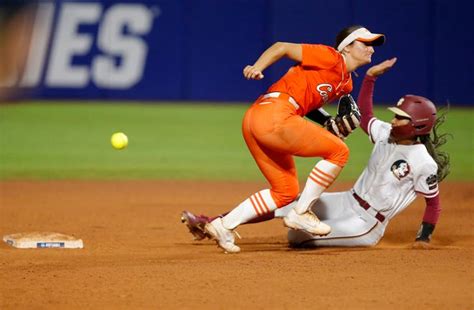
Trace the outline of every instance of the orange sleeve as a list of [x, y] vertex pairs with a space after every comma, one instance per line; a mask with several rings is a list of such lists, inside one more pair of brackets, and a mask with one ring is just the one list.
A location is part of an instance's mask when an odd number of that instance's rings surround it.
[[301, 65], [303, 66], [314, 67], [320, 69], [328, 69], [333, 67], [339, 60], [341, 56], [336, 50], [330, 47], [325, 45], [313, 44], [302, 44], [302, 60]]

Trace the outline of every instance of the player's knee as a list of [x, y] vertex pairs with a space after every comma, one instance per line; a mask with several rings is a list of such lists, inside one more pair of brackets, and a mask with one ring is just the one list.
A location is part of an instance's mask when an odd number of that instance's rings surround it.
[[297, 197], [299, 193], [299, 187], [297, 183], [296, 185], [290, 186], [283, 190], [276, 190], [272, 189], [271, 192], [273, 198], [278, 208], [284, 207], [285, 206], [294, 201]]
[[347, 145], [341, 141], [331, 154], [327, 160], [341, 167], [344, 167], [347, 162], [349, 158], [349, 153], [350, 153], [349, 149]]

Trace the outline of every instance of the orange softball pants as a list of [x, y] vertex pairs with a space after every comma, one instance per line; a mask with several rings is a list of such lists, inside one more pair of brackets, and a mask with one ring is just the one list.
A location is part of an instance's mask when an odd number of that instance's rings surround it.
[[243, 121], [242, 128], [243, 136], [248, 147], [259, 168], [271, 186], [270, 192], [277, 206], [282, 207], [295, 200], [299, 192], [299, 184], [293, 155], [304, 157], [320, 157], [343, 168], [349, 157], [349, 149], [343, 141], [323, 128], [310, 121], [305, 119], [297, 113], [298, 109], [287, 100], [282, 98], [266, 98], [260, 97], [246, 112]]

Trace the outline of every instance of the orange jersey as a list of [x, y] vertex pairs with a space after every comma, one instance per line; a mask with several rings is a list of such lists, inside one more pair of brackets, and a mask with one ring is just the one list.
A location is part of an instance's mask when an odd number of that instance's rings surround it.
[[322, 107], [323, 105], [352, 91], [352, 82], [351, 75], [347, 71], [344, 60], [341, 54], [331, 47], [323, 45], [307, 44], [302, 44], [302, 62], [290, 68], [286, 74], [269, 88], [267, 92], [280, 92], [285, 93], [293, 97], [300, 106], [304, 115], [313, 110]]

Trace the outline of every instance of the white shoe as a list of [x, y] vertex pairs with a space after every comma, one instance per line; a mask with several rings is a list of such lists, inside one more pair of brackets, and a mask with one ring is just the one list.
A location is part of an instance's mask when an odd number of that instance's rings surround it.
[[234, 238], [233, 231], [225, 228], [222, 223], [222, 218], [218, 218], [209, 223], [205, 224], [205, 231], [217, 242], [218, 246], [225, 250], [225, 252], [230, 253], [236, 253], [240, 252], [240, 248], [234, 244], [235, 240]]
[[316, 215], [311, 211], [309, 210], [302, 214], [297, 214], [293, 208], [283, 219], [285, 226], [294, 229], [299, 230], [303, 230], [311, 234], [316, 235], [325, 235], [329, 234], [331, 230], [330, 226], [320, 221]]

